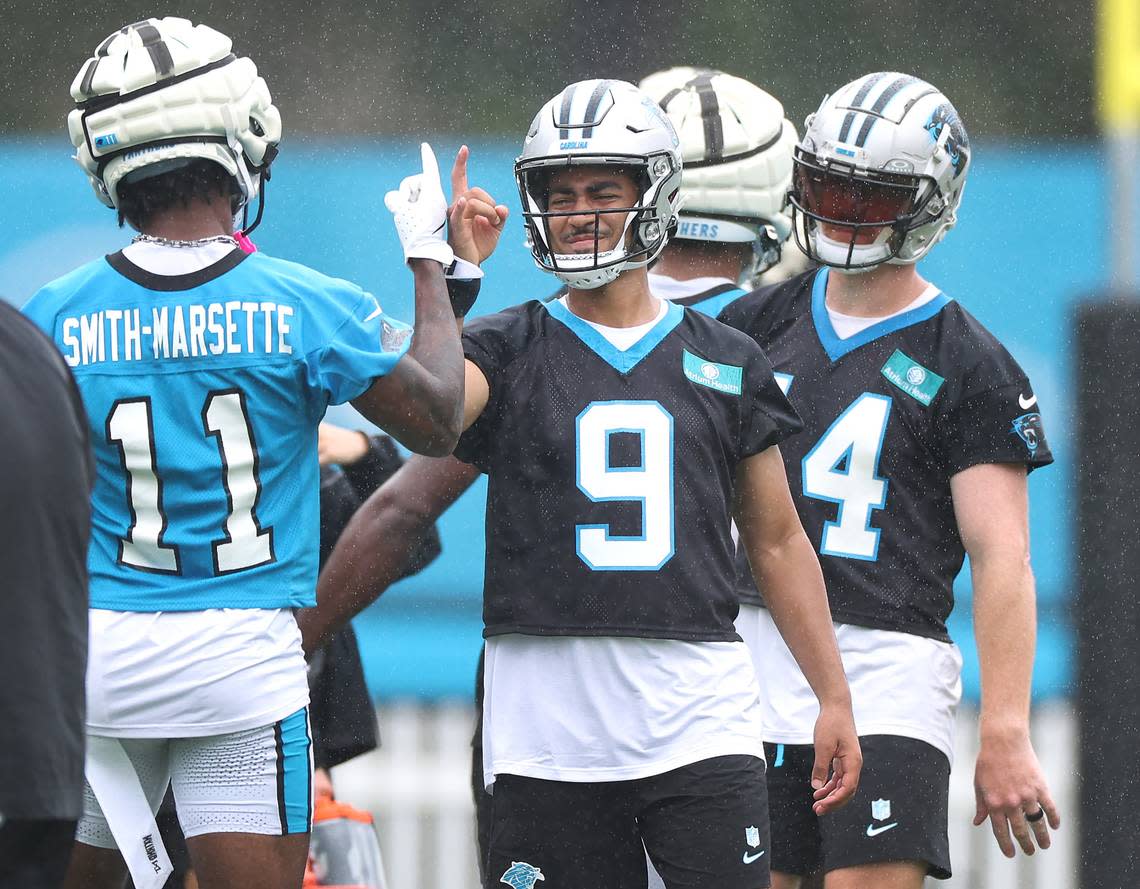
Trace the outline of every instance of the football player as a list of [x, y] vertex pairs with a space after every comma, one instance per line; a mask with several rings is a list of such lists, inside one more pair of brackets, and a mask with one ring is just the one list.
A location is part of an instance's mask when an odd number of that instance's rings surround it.
[[[799, 250], [780, 251], [791, 234], [791, 220], [785, 211], [796, 133], [777, 99], [745, 80], [718, 71], [680, 67], [654, 73], [639, 86], [662, 106], [678, 134], [684, 167], [683, 196], [676, 232], [663, 248], [647, 277], [651, 294], [711, 315], [745, 293], [755, 278], [780, 265], [798, 266]], [[436, 519], [478, 478], [479, 469], [455, 459], [414, 459], [362, 508], [346, 531], [340, 552], [332, 557], [319, 582], [320, 609], [300, 614], [307, 650], [315, 647], [332, 626], [347, 620], [400, 575], [411, 542], [429, 530]], [[480, 851], [485, 852], [490, 822], [490, 797], [483, 789], [481, 727], [477, 725], [474, 744], [472, 787], [476, 802]], [[746, 639], [752, 638], [760, 602], [754, 590], [742, 596], [737, 628]], [[483, 664], [480, 658], [476, 705], [481, 708]], [[465, 193], [465, 182], [454, 182], [453, 194]]]
[[[955, 300], [919, 275], [917, 264], [956, 222], [972, 150], [960, 116], [944, 94], [918, 77], [875, 72], [839, 88], [810, 116], [797, 149], [791, 201], [798, 245], [823, 268], [736, 300], [720, 318], [750, 335], [764, 348], [806, 429], [780, 449], [800, 516], [821, 559], [867, 767], [851, 806], [818, 819], [800, 785], [811, 764], [815, 700], [776, 628], [778, 615], [763, 611], [753, 648], [760, 654], [776, 887], [794, 887], [800, 875], [822, 866], [828, 889], [919, 889], [926, 875], [948, 878], [947, 800], [962, 658], [946, 633], [954, 579], [969, 554], [973, 581], [976, 631], [983, 684], [980, 751], [976, 767], [977, 825], [988, 817], [1003, 854], [1045, 848], [1060, 819], [1030, 742], [1028, 723], [1035, 626], [1027, 525], [1027, 472], [1052, 462], [1034, 393], [1024, 372], [996, 339]], [[738, 576], [741, 588], [753, 588], [743, 552]]]
[[644, 886], [646, 849], [667, 885], [760, 887], [767, 884], [767, 817], [752, 662], [732, 624], [737, 605], [725, 567], [733, 512], [765, 588], [775, 588], [781, 623], [822, 701], [812, 785], [817, 811], [830, 811], [848, 798], [860, 764], [826, 620], [826, 595], [788, 495], [776, 444], [798, 427], [760, 353], [705, 316], [651, 295], [646, 268], [664, 247], [675, 219], [681, 172], [679, 142], [669, 120], [646, 94], [621, 81], [594, 80], [571, 85], [544, 106], [534, 120], [515, 168], [534, 260], [568, 286], [567, 295], [550, 303], [532, 302], [471, 322], [464, 334], [467, 369], [464, 434], [456, 454], [489, 474], [485, 617], [484, 781], [494, 787], [493, 822], [485, 872], [486, 885], [532, 886], [540, 878], [566, 885]]
[[[783, 117], [783, 107], [770, 94], [742, 79], [714, 70], [679, 67], [655, 73], [641, 82], [640, 88], [659, 101], [677, 132], [684, 164], [683, 201], [677, 215], [677, 228], [651, 267], [648, 280], [652, 295], [713, 315], [747, 292], [752, 282], [787, 265], [798, 267], [800, 251], [780, 249], [791, 235], [791, 220], [784, 209], [791, 181], [792, 153], [796, 140], [794, 125]], [[359, 511], [345, 534], [341, 557], [334, 554], [320, 582], [320, 608], [299, 614], [307, 651], [316, 647], [322, 639], [366, 605], [399, 576], [409, 538], [422, 534], [480, 476], [477, 468], [457, 460], [425, 460], [415, 457]], [[483, 201], [474, 223], [486, 218], [489, 195], [478, 191], [473, 200]], [[403, 527], [401, 535], [370, 533], [395, 521]], [[466, 179], [453, 179], [453, 195], [468, 194]], [[470, 260], [483, 262], [494, 248], [493, 243], [482, 252], [476, 250]]]
[[307, 853], [311, 795], [306, 673], [293, 608], [313, 604], [317, 561], [317, 426], [328, 404], [348, 401], [416, 452], [449, 453], [461, 429], [463, 360], [442, 269], [454, 260], [440, 233], [447, 208], [430, 148], [423, 146], [424, 171], [387, 196], [416, 287], [416, 332], [383, 314], [375, 298], [356, 286], [255, 251], [233, 221], [265, 187], [281, 134], [280, 116], [252, 60], [234, 54], [227, 36], [183, 19], [164, 18], [130, 24], [104, 39], [73, 81], [69, 133], [98, 198], [140, 233], [129, 246], [43, 287], [25, 310], [54, 339], [77, 378], [90, 420], [98, 470], [90, 552], [91, 643], [88, 674], [88, 789], [67, 884], [74, 889], [121, 885], [125, 860], [138, 889], [165, 882], [169, 865], [151, 816], [171, 782], [195, 868], [205, 886], [274, 889], [300, 883]]

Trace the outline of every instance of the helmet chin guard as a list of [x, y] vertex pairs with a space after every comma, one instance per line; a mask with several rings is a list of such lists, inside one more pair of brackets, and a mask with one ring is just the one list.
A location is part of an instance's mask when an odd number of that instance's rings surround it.
[[[534, 119], [514, 167], [522, 204], [528, 244], [537, 265], [575, 289], [595, 289], [614, 281], [625, 270], [648, 266], [660, 253], [676, 226], [682, 165], [677, 136], [664, 113], [651, 99], [631, 84], [615, 80], [591, 80], [572, 84], [543, 106]], [[634, 206], [579, 212], [549, 211], [548, 181], [555, 172], [573, 167], [611, 167], [631, 174], [641, 193]], [[552, 218], [595, 214], [594, 250], [581, 253], [555, 253], [550, 228]], [[601, 215], [626, 214], [617, 246], [602, 251], [598, 231]]]
[[117, 208], [119, 185], [165, 173], [198, 158], [220, 164], [235, 180], [241, 195], [239, 210], [256, 196], [275, 156], [281, 136], [281, 118], [252, 60], [234, 55], [230, 38], [204, 25], [194, 25], [184, 18], [149, 19], [125, 27], [107, 37], [78, 72], [70, 90], [77, 107], [68, 115], [68, 131], [76, 152], [76, 160], [89, 178], [98, 199], [108, 207]]

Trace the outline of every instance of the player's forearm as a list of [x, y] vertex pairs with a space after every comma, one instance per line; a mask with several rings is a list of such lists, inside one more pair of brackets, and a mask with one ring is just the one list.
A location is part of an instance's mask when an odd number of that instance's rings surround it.
[[298, 612], [304, 650], [308, 654], [320, 647], [328, 637], [381, 595], [390, 585], [403, 576], [433, 524], [435, 517], [398, 503], [396, 494], [382, 487], [358, 510], [348, 524], [319, 576], [317, 591], [318, 607]]
[[1027, 553], [1012, 551], [985, 555], [970, 555], [974, 590], [974, 622], [982, 685], [981, 732], [983, 738], [994, 735], [1010, 736], [1028, 733], [1031, 684], [1036, 637], [1036, 609], [1034, 583]]
[[759, 588], [763, 590], [765, 602], [782, 636], [821, 705], [841, 705], [850, 708], [850, 695], [836, 641], [821, 570], [814, 550], [801, 528], [797, 527], [777, 542], [749, 547], [749, 556]]
[[453, 450], [461, 431], [464, 390], [464, 364], [457, 323], [452, 310], [441, 266], [432, 260], [412, 260], [410, 264], [415, 280], [415, 321], [412, 342], [407, 353], [425, 372], [414, 377], [414, 391], [410, 392], [412, 409], [396, 437], [413, 451], [430, 456], [444, 456]]

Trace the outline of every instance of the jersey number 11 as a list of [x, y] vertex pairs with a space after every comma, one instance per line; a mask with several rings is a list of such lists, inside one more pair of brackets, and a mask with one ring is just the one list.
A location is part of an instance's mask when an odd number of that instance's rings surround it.
[[[237, 389], [208, 392], [202, 412], [204, 434], [216, 438], [221, 460], [223, 485], [227, 495], [228, 513], [222, 525], [222, 536], [212, 542], [214, 573], [219, 576], [273, 562], [273, 530], [260, 528], [255, 512], [260, 493], [257, 452], [245, 407], [244, 393]], [[163, 508], [163, 482], [157, 466], [151, 399], [146, 396], [115, 401], [105, 424], [109, 442], [118, 446], [127, 481], [127, 498], [131, 521], [119, 548], [119, 563], [141, 570], [166, 574], [181, 574], [181, 558], [178, 548], [163, 542], [168, 523]]]

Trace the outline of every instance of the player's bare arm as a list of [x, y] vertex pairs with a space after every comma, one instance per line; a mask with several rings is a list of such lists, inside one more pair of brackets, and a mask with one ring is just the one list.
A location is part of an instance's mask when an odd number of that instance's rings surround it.
[[406, 258], [415, 278], [415, 326], [411, 346], [390, 374], [376, 380], [369, 389], [352, 402], [360, 412], [414, 452], [442, 457], [452, 451], [460, 435], [463, 401], [463, 359], [454, 318], [442, 271], [455, 258], [443, 235], [448, 210], [439, 179], [438, 165], [430, 147], [425, 142], [420, 149], [424, 172], [404, 179], [398, 191], [389, 192], [384, 200], [394, 217]]
[[1029, 557], [1027, 474], [1022, 464], [983, 464], [966, 469], [951, 478], [951, 490], [959, 531], [970, 560], [974, 593], [974, 620], [981, 674], [982, 694], [979, 753], [975, 771], [976, 812], [975, 827], [989, 818], [996, 839], [1004, 855], [1014, 858], [1017, 844], [1028, 855], [1050, 846], [1049, 830], [1060, 827], [1060, 817], [1029, 737], [1030, 692], [1036, 630], [1035, 587]]
[[353, 516], [319, 576], [317, 594], [318, 607], [298, 612], [298, 624], [301, 630], [303, 647], [307, 655], [319, 649], [330, 635], [377, 598], [394, 582], [401, 578], [427, 532], [439, 517], [479, 476], [478, 470], [451, 457], [438, 459], [416, 456], [411, 459], [368, 499]]
[[[438, 459], [414, 457], [364, 503], [347, 526], [319, 577], [317, 593], [318, 607], [297, 614], [306, 655], [318, 649], [331, 634], [376, 599], [401, 576], [428, 528], [478, 478], [478, 470], [449, 456]], [[463, 360], [465, 378], [462, 427], [465, 431], [481, 414], [489, 400], [489, 385], [484, 374], [472, 361]]]
[[825, 588], [817, 556], [801, 525], [792, 500], [779, 448], [774, 446], [741, 462], [737, 470], [735, 517], [757, 583], [764, 591], [765, 601], [783, 637], [819, 701], [821, 711], [815, 727], [816, 759], [812, 774], [816, 813], [821, 815], [836, 810], [850, 800], [858, 785], [862, 758], [851, 709], [851, 699], [834, 634]]

